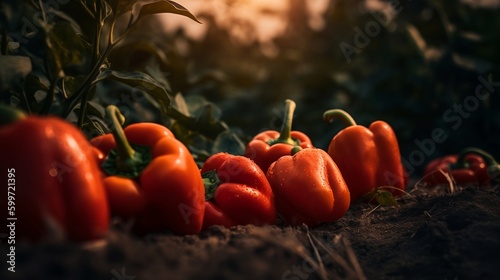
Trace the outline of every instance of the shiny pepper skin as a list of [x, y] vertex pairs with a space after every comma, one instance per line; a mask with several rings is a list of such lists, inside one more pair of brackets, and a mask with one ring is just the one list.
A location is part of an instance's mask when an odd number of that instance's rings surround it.
[[[181, 142], [177, 140], [169, 129], [161, 125], [153, 123], [143, 123], [131, 124], [123, 130], [117, 121], [114, 126], [119, 128], [119, 135], [108, 134], [96, 137], [90, 141], [101, 150], [106, 160], [110, 159], [111, 151], [117, 151], [118, 157], [111, 160], [111, 164], [106, 165], [106, 161], [103, 162], [104, 183], [112, 214], [126, 218], [134, 218], [133, 230], [139, 234], [144, 234], [155, 231], [169, 230], [177, 234], [198, 234], [201, 230], [205, 205], [204, 198], [204, 186], [199, 170], [190, 152]], [[134, 154], [139, 153], [139, 149], [150, 150], [150, 158], [146, 160], [141, 159], [127, 167], [128, 161], [119, 155], [121, 150], [124, 156], [132, 152], [122, 147], [130, 144]], [[116, 108], [108, 108], [108, 115], [120, 115]], [[137, 164], [141, 166], [135, 173], [131, 172]], [[120, 171], [120, 166], [125, 171]]]
[[349, 190], [337, 166], [328, 154], [323, 150], [311, 148], [301, 150], [292, 156], [283, 156], [271, 165], [267, 173], [267, 177], [275, 195], [276, 206], [278, 211], [282, 216], [286, 222], [292, 225], [299, 225], [303, 223], [310, 226], [314, 226], [326, 222], [331, 222], [339, 219], [346, 213], [350, 206], [350, 197]]
[[246, 147], [244, 155], [252, 160], [266, 173], [270, 165], [281, 157], [286, 155], [290, 155], [293, 148], [298, 146], [304, 149], [314, 147], [309, 137], [304, 133], [297, 131], [291, 131], [294, 110], [296, 105], [292, 100], [286, 100], [283, 124], [280, 132], [272, 130], [265, 131], [258, 134], [250, 141]]
[[[9, 173], [9, 185], [5, 187], [5, 194], [1, 195], [0, 206], [2, 210], [0, 216], [3, 221], [7, 221], [7, 217], [15, 217], [15, 235], [17, 239], [35, 242], [43, 240], [63, 238], [78, 242], [100, 239], [106, 236], [109, 224], [109, 211], [100, 171], [93, 147], [77, 127], [61, 119], [54, 117], [20, 116], [15, 122], [0, 124], [0, 171]], [[8, 228], [4, 226], [0, 232], [7, 233]], [[0, 110], [8, 110], [1, 105]]]
[[371, 192], [380, 187], [391, 187], [390, 191], [395, 195], [402, 195], [408, 181], [402, 164], [398, 141], [396, 136], [393, 130], [389, 124], [383, 121], [375, 121], [368, 128], [356, 124], [352, 117], [344, 111], [336, 109], [325, 112], [324, 117], [326, 121], [330, 121], [335, 118], [340, 118], [348, 126], [336, 134], [331, 141], [328, 148], [328, 153], [339, 167], [349, 188], [352, 202]]
[[246, 157], [231, 155], [227, 153], [218, 153], [208, 158], [201, 169], [201, 173], [205, 174], [206, 200], [205, 214], [204, 218], [203, 227], [205, 229], [213, 225], [221, 225], [229, 228], [233, 226], [250, 224], [257, 225], [271, 225], [276, 223], [276, 212], [273, 192], [265, 175], [259, 167], [252, 161]]

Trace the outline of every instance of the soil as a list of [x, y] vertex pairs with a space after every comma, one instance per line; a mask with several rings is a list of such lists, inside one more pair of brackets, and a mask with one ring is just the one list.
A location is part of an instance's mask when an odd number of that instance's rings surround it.
[[452, 193], [439, 192], [429, 193], [415, 189], [411, 190], [412, 197], [404, 197], [399, 202], [399, 207], [381, 207], [374, 210], [373, 206], [362, 202], [353, 204], [346, 216], [336, 222], [313, 228], [280, 225], [263, 227], [243, 226], [232, 228], [212, 227], [197, 236], [176, 236], [170, 233], [158, 233], [140, 237], [128, 233], [122, 225], [115, 225], [104, 242], [82, 245], [52, 242], [35, 245], [17, 244], [15, 274], [4, 268], [7, 248], [5, 243], [0, 245], [2, 260], [0, 279], [95, 279], [116, 280], [169, 279], [383, 279], [498, 279], [500, 259], [500, 187], [484, 189], [468, 187], [456, 190]]

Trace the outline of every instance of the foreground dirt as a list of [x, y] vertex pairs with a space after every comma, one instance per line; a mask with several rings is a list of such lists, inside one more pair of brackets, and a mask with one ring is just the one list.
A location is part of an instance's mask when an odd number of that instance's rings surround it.
[[197, 236], [175, 236], [169, 233], [160, 233], [143, 237], [133, 236], [123, 229], [123, 225], [114, 228], [105, 242], [84, 246], [65, 243], [48, 243], [37, 245], [18, 244], [16, 255], [16, 273], [6, 271], [5, 259], [7, 248], [5, 244], [0, 245], [2, 260], [0, 279], [98, 279], [115, 280], [168, 279], [400, 279], [497, 279], [500, 260], [500, 187], [490, 189], [465, 188], [450, 194], [440, 193], [429, 194], [416, 190], [412, 191], [413, 196], [402, 199], [398, 208], [389, 207], [374, 209], [366, 203], [353, 204], [347, 215], [337, 222], [310, 229], [304, 226], [295, 228], [281, 225], [264, 227], [244, 226], [229, 229], [213, 227]]

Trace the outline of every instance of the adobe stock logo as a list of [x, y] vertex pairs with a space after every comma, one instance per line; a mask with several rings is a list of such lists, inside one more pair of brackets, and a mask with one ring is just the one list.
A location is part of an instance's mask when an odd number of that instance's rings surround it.
[[[449, 109], [445, 110], [442, 116], [443, 122], [448, 125], [452, 131], [456, 131], [461, 127], [465, 120], [469, 118], [473, 113], [479, 109], [481, 101], [485, 101], [490, 98], [491, 93], [494, 93], [500, 85], [500, 82], [493, 81], [492, 74], [489, 74], [487, 79], [480, 75], [477, 77], [478, 83], [473, 94], [466, 96], [461, 103], [455, 103]], [[441, 144], [448, 140], [449, 136], [444, 128], [440, 127], [437, 127], [432, 130], [430, 137], [422, 139], [415, 139], [414, 144], [418, 147], [409, 153], [408, 158], [402, 158], [403, 165], [407, 168], [409, 175], [412, 175], [415, 171], [415, 167], [420, 166], [425, 162], [426, 158], [432, 155], [435, 151], [437, 144]]]
[[370, 21], [366, 23], [364, 28], [364, 32], [358, 27], [354, 27], [355, 34], [353, 40], [353, 44], [350, 44], [344, 41], [339, 44], [341, 50], [348, 63], [351, 63], [352, 59], [351, 58], [353, 54], [358, 54], [371, 43], [371, 39], [379, 35], [381, 30], [382, 25], [385, 29], [396, 15], [400, 13], [403, 9], [398, 0], [391, 0], [387, 8], [379, 11], [371, 11], [370, 13], [375, 20]]

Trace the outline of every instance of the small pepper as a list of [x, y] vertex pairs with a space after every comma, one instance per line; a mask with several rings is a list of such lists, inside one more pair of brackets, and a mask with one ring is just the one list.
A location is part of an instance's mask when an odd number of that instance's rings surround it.
[[405, 175], [402, 163], [401, 164], [399, 145], [395, 134], [390, 125], [383, 121], [375, 121], [367, 128], [356, 124], [353, 118], [345, 111], [338, 109], [326, 111], [323, 116], [324, 120], [330, 122], [334, 119], [340, 119], [347, 127], [334, 136], [329, 145], [328, 152], [340, 169], [349, 188], [352, 202], [368, 193], [372, 192], [377, 188], [391, 186], [391, 192], [396, 195], [400, 195], [404, 193], [396, 189], [405, 190]]
[[130, 125], [122, 130], [121, 124], [125, 120], [116, 106], [107, 106], [107, 114], [113, 124], [112, 133], [96, 137], [90, 141], [107, 156], [101, 166], [106, 176], [104, 183], [112, 214], [124, 217], [135, 217], [135, 222], [133, 228], [138, 234], [143, 234], [153, 231], [170, 230], [178, 234], [196, 234], [201, 231], [204, 209], [204, 191], [203, 182], [196, 164], [192, 156], [186, 147], [176, 139], [168, 128], [154, 123], [139, 123]]
[[213, 225], [221, 225], [229, 228], [233, 226], [250, 224], [257, 225], [271, 225], [276, 223], [276, 212], [273, 193], [265, 175], [259, 167], [254, 162], [247, 158], [242, 156], [236, 156], [225, 153], [218, 153], [209, 157], [202, 167], [201, 172], [205, 182], [206, 194], [206, 203], [203, 227], [205, 229]]
[[302, 148], [312, 148], [313, 145], [309, 137], [303, 133], [298, 131], [291, 131], [293, 115], [296, 105], [294, 101], [287, 99], [284, 114], [284, 118], [280, 132], [272, 130], [265, 131], [258, 134], [250, 141], [246, 147], [244, 155], [252, 160], [266, 173], [271, 164], [284, 155], [289, 155], [293, 147], [298, 146]]
[[293, 155], [283, 156], [271, 165], [267, 173], [267, 177], [275, 195], [276, 207], [287, 223], [294, 225], [300, 225], [304, 222], [306, 225], [313, 226], [325, 222], [332, 222], [342, 217], [347, 211], [350, 205], [350, 197], [349, 190], [338, 167], [327, 153], [321, 149], [309, 148], [302, 150], [295, 148], [293, 152], [297, 152]]
[[[27, 116], [9, 107], [0, 104], [0, 169], [7, 177], [4, 192], [0, 197], [1, 220], [13, 225], [16, 238], [32, 241], [61, 237], [74, 241], [85, 241], [103, 238], [107, 233], [109, 222], [109, 211], [100, 171], [93, 147], [78, 128], [63, 120], [55, 117], [47, 117]], [[5, 234], [9, 228], [3, 226], [0, 232]]]
[[457, 184], [476, 184], [480, 186], [486, 186], [490, 185], [491, 181], [499, 176], [500, 172], [500, 166], [492, 156], [483, 150], [476, 148], [467, 148], [460, 153], [460, 155], [449, 155], [434, 160], [428, 163], [424, 171], [424, 176], [422, 180], [427, 186], [435, 186], [443, 184], [449, 184], [446, 174]]

